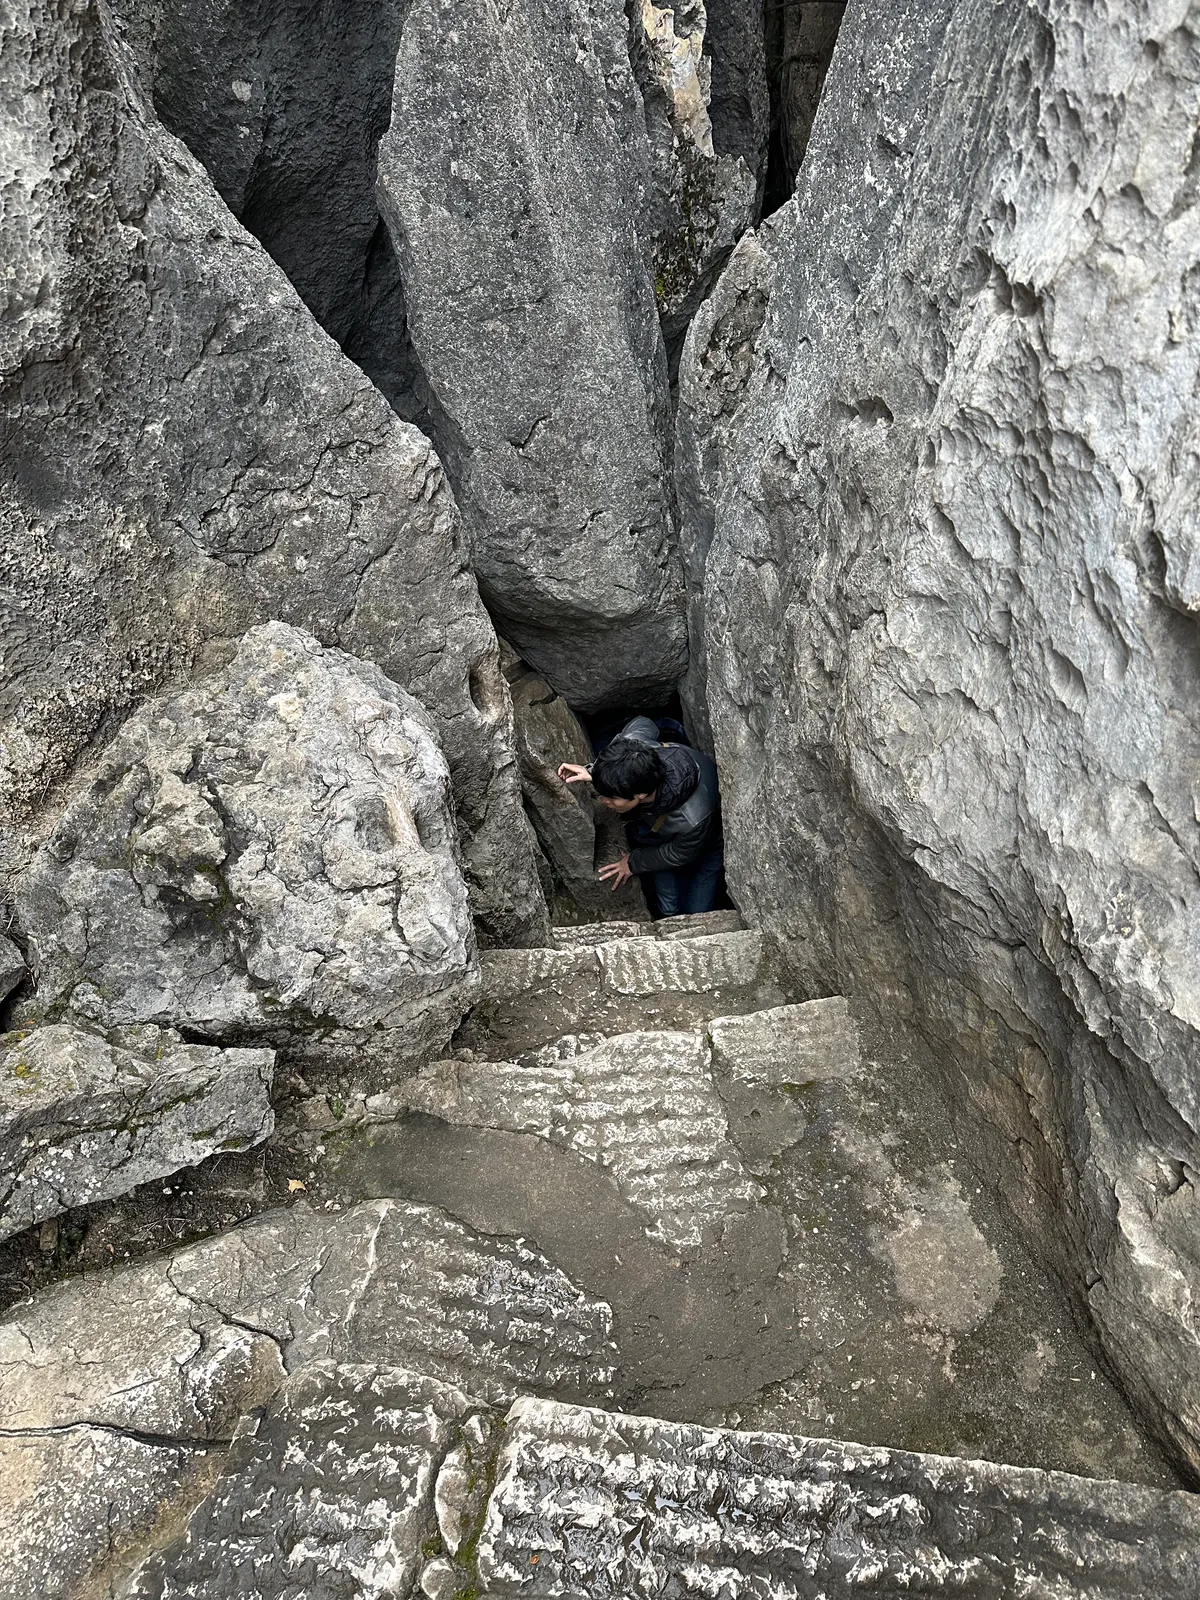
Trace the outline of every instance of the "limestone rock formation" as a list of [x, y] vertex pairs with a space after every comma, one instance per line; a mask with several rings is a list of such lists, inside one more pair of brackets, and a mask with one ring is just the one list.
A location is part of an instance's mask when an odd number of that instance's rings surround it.
[[[972, 1116], [1022, 1155], [1007, 1188], [1035, 1235], [1085, 1294], [1109, 1357], [1192, 1471], [1200, 1469], [1200, 1394], [1191, 1304], [1200, 1276], [1194, 1174], [1200, 1167], [1200, 843], [1194, 789], [1198, 727], [1195, 420], [1189, 398], [1200, 372], [1194, 270], [1200, 239], [1192, 155], [1200, 107], [1197, 43], [1183, 7], [1051, 4], [954, 3], [849, 7], [795, 198], [780, 222], [770, 302], [732, 439], [716, 439], [723, 466], [706, 579], [709, 702], [725, 779], [732, 885], [741, 905], [790, 938], [800, 973], [884, 996], [969, 1070]], [[1033, 1222], [1057, 1193], [1066, 1227]]]
[[643, 106], [630, 69], [624, 13], [611, 3], [571, 11], [554, 0], [530, 0], [504, 11], [491, 0], [415, 0], [405, 22], [398, 56], [392, 124], [379, 149], [380, 204], [401, 261], [413, 342], [448, 422], [434, 434], [454, 483], [484, 597], [518, 650], [572, 705], [585, 709], [663, 695], [684, 669], [686, 650], [669, 481], [667, 370], [650, 271], [638, 230], [650, 161]]
[[705, 52], [709, 59], [709, 114], [716, 152], [740, 158], [754, 177], [760, 196], [766, 173], [770, 127], [770, 113], [763, 9], [753, 0], [706, 0]]
[[534, 1401], [520, 1401], [510, 1412], [478, 1551], [483, 1593], [615, 1597], [648, 1590], [688, 1597], [739, 1591], [809, 1600], [858, 1591], [892, 1595], [949, 1590], [967, 1595], [1063, 1594], [1098, 1600], [1185, 1600], [1200, 1581], [1200, 1511], [1194, 1497], [1037, 1471], [770, 1434], [732, 1433]]
[[779, 225], [772, 217], [741, 238], [723, 274], [689, 326], [680, 368], [675, 444], [675, 475], [680, 514], [680, 544], [686, 579], [689, 633], [689, 667], [679, 689], [692, 739], [709, 752], [714, 748], [708, 708], [707, 662], [708, 654], [703, 595], [707, 556], [712, 541], [717, 502], [724, 483], [737, 473], [740, 463], [738, 422], [755, 373], [758, 342], [767, 313], [774, 268], [774, 247]]
[[0, 934], [0, 1001], [4, 1000], [26, 977], [26, 968], [23, 956], [11, 939]]
[[473, 903], [488, 937], [511, 942], [544, 935], [545, 919], [511, 749], [511, 715], [492, 632], [468, 568], [455, 508], [436, 457], [324, 335], [277, 267], [229, 215], [200, 166], [147, 110], [102, 4], [75, 0], [64, 8], [23, 0], [3, 24], [4, 160], [10, 175], [0, 212], [7, 277], [3, 339], [5, 470], [0, 492], [0, 630], [5, 670], [0, 706], [0, 865], [8, 876], [26, 860], [60, 788], [146, 694], [222, 664], [247, 626], [277, 616], [377, 662], [434, 715], [450, 763]]
[[[540, 1255], [516, 1241], [487, 1241], [432, 1208], [380, 1202], [323, 1218], [299, 1208], [263, 1216], [252, 1224], [145, 1264], [62, 1283], [0, 1326], [0, 1532], [14, 1600], [65, 1596], [120, 1569], [124, 1549], [146, 1538], [155, 1519], [181, 1518], [203, 1497], [248, 1412], [268, 1404], [289, 1372], [315, 1361], [410, 1368], [497, 1405], [521, 1390], [601, 1399], [611, 1371], [607, 1307], [584, 1296]], [[350, 1550], [368, 1538], [365, 1523]]]
[[447, 769], [422, 708], [379, 671], [283, 623], [250, 629], [229, 667], [189, 689], [145, 704], [126, 724], [101, 761], [96, 780], [73, 801], [20, 885], [16, 904], [30, 940], [40, 1016], [69, 1013], [101, 1024], [181, 1025], [212, 1039], [290, 1042], [296, 1050], [403, 1059], [444, 1045], [467, 1007], [475, 976], [474, 939], [456, 849]]
[[781, 181], [786, 181], [789, 193], [805, 155], [846, 6], [846, 0], [797, 0], [794, 4], [771, 9], [767, 31], [766, 48], [774, 100], [772, 121]]
[[73, 1207], [108, 1198], [222, 1152], [247, 1149], [269, 1136], [275, 1124], [269, 1098], [275, 1057], [269, 1049], [228, 1049], [184, 1043], [177, 1036], [153, 1026], [117, 1029], [107, 1038], [67, 1024], [54, 1025], [0, 1036], [0, 1239]]
[[557, 775], [562, 763], [589, 765], [595, 755], [585, 729], [564, 699], [501, 643], [504, 668], [513, 702], [516, 747], [523, 795], [550, 876], [545, 890], [557, 923], [570, 923], [591, 918], [645, 920], [649, 916], [638, 880], [632, 878], [616, 892], [597, 878], [597, 868], [615, 860], [627, 850], [621, 820], [603, 808], [586, 785], [567, 785]]
[[719, 44], [729, 51], [728, 67], [748, 103], [745, 116], [730, 129], [734, 108], [726, 101], [724, 128], [751, 158], [717, 152], [710, 112], [713, 65], [711, 46], [706, 49], [708, 18], [703, 0], [641, 0], [631, 8], [631, 59], [644, 104], [650, 159], [649, 211], [640, 227], [650, 249], [656, 296], [668, 350], [676, 352], [686, 327], [733, 243], [754, 219], [759, 177], [757, 113], [762, 110], [748, 61], [758, 45], [761, 60], [761, 18], [755, 27], [749, 9], [727, 12]]
[[406, 420], [421, 422], [422, 382], [407, 338], [403, 289], [395, 256], [375, 200], [375, 148], [388, 120], [403, 0], [385, 0], [339, 8], [229, 0], [116, 0], [114, 8], [160, 120], [203, 164], [230, 210], [274, 258], [321, 325], [367, 374]]

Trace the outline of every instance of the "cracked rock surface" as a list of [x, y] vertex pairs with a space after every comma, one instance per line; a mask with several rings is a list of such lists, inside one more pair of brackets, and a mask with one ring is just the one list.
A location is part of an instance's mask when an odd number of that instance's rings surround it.
[[1194, 9], [1186, 4], [912, 4], [849, 5], [796, 193], [777, 223], [767, 310], [761, 281], [728, 285], [748, 325], [764, 317], [730, 423], [720, 362], [688, 380], [707, 390], [718, 470], [705, 589], [709, 703], [725, 784], [731, 889], [756, 920], [792, 938], [800, 975], [885, 999], [927, 1038], [964, 1119], [996, 1132], [996, 1165], [1037, 1249], [1074, 1282], [1124, 1383], [1191, 1471], [1200, 1470], [1200, 1397], [1192, 1303], [1200, 1276], [1195, 1175], [1200, 1168], [1200, 848], [1194, 779], [1198, 744], [1196, 428], [1191, 396], [1200, 368], [1195, 265], [1200, 238], [1193, 158], [1200, 72]]
[[405, 1059], [445, 1043], [469, 1002], [475, 977], [474, 941], [450, 808], [448, 772], [429, 721], [417, 703], [378, 670], [279, 622], [251, 629], [228, 667], [190, 689], [143, 705], [106, 751], [94, 782], [73, 801], [19, 887], [18, 906], [30, 939], [40, 1015], [72, 1014], [102, 1024], [182, 1024], [213, 1039], [290, 1041], [321, 1053], [374, 1051]]
[[472, 901], [487, 937], [510, 943], [545, 936], [545, 917], [511, 749], [511, 713], [492, 631], [470, 573], [456, 510], [437, 457], [323, 333], [279, 269], [228, 212], [199, 163], [156, 122], [99, 0], [22, 0], [4, 23], [5, 164], [11, 175], [0, 210], [7, 278], [2, 355], [7, 470], [0, 491], [0, 637], [5, 657], [0, 709], [0, 868], [7, 879], [27, 861], [62, 790], [137, 703], [169, 682], [190, 679], [227, 662], [245, 629], [270, 617], [286, 620], [378, 663], [433, 715], [451, 768]]
[[145, 1182], [197, 1164], [214, 1153], [249, 1149], [269, 1136], [275, 1124], [270, 1099], [275, 1052], [264, 1049], [224, 1049], [182, 1042], [176, 1034], [154, 1027], [116, 1028], [106, 1037], [69, 1024], [56, 1024], [0, 1036], [0, 1239], [71, 1208], [120, 1195]]
[[[145, 1536], [156, 1517], [165, 1529], [200, 1500], [248, 1412], [269, 1402], [288, 1373], [316, 1360], [408, 1367], [495, 1404], [528, 1389], [602, 1399], [611, 1377], [608, 1307], [580, 1293], [563, 1273], [518, 1241], [486, 1240], [433, 1208], [380, 1200], [334, 1216], [317, 1216], [297, 1206], [151, 1262], [62, 1283], [0, 1325], [0, 1473], [7, 1561], [22, 1584], [15, 1599], [67, 1595], [85, 1572], [111, 1572], [128, 1534]], [[62, 1522], [63, 1508], [87, 1511], [80, 1524]]]

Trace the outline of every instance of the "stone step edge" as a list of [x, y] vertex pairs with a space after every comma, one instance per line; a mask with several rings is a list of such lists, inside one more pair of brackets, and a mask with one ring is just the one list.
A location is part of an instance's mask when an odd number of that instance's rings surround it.
[[[828, 1076], [844, 1078], [855, 1073], [861, 1060], [856, 1026], [844, 996], [833, 996], [712, 1018], [693, 1028], [640, 1028], [609, 1034], [595, 1031], [596, 1049], [600, 1043], [671, 1033], [707, 1042], [716, 1060], [733, 1070], [732, 1074], [776, 1085], [792, 1081], [786, 1070], [758, 1072], [730, 1061], [732, 1050], [729, 1036], [743, 1030], [747, 1024], [764, 1023], [778, 1017], [782, 1022], [827, 1019], [843, 1037], [845, 1053], [834, 1060], [831, 1069], [812, 1070], [812, 1080]], [[407, 1078], [388, 1090], [338, 1097], [319, 1094], [299, 1102], [279, 1124], [276, 1135], [287, 1138], [296, 1133], [316, 1135], [393, 1122], [408, 1114]], [[481, 1057], [468, 1050], [421, 1064], [424, 1072], [448, 1062], [465, 1061], [498, 1069], [518, 1067], [522, 1057], [547, 1055], [561, 1045], [594, 1035], [566, 1033], [540, 1047], [509, 1058]]]

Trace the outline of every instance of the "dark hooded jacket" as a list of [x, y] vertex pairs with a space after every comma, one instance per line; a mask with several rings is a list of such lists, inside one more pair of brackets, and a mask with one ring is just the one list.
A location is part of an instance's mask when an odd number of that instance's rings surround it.
[[722, 838], [717, 768], [709, 756], [686, 745], [663, 743], [657, 725], [648, 717], [638, 717], [629, 722], [614, 741], [651, 744], [658, 751], [663, 776], [653, 801], [630, 814], [626, 831], [630, 846], [629, 869], [638, 874], [685, 867], [719, 846]]

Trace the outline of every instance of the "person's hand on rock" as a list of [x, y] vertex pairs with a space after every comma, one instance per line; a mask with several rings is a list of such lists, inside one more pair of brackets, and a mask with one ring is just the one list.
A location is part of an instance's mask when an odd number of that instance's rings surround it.
[[629, 864], [629, 857], [627, 853], [617, 861], [600, 868], [598, 875], [602, 881], [609, 881], [614, 892], [632, 876]]
[[558, 777], [567, 784], [590, 781], [590, 771], [588, 767], [578, 764], [562, 763], [557, 770]]

